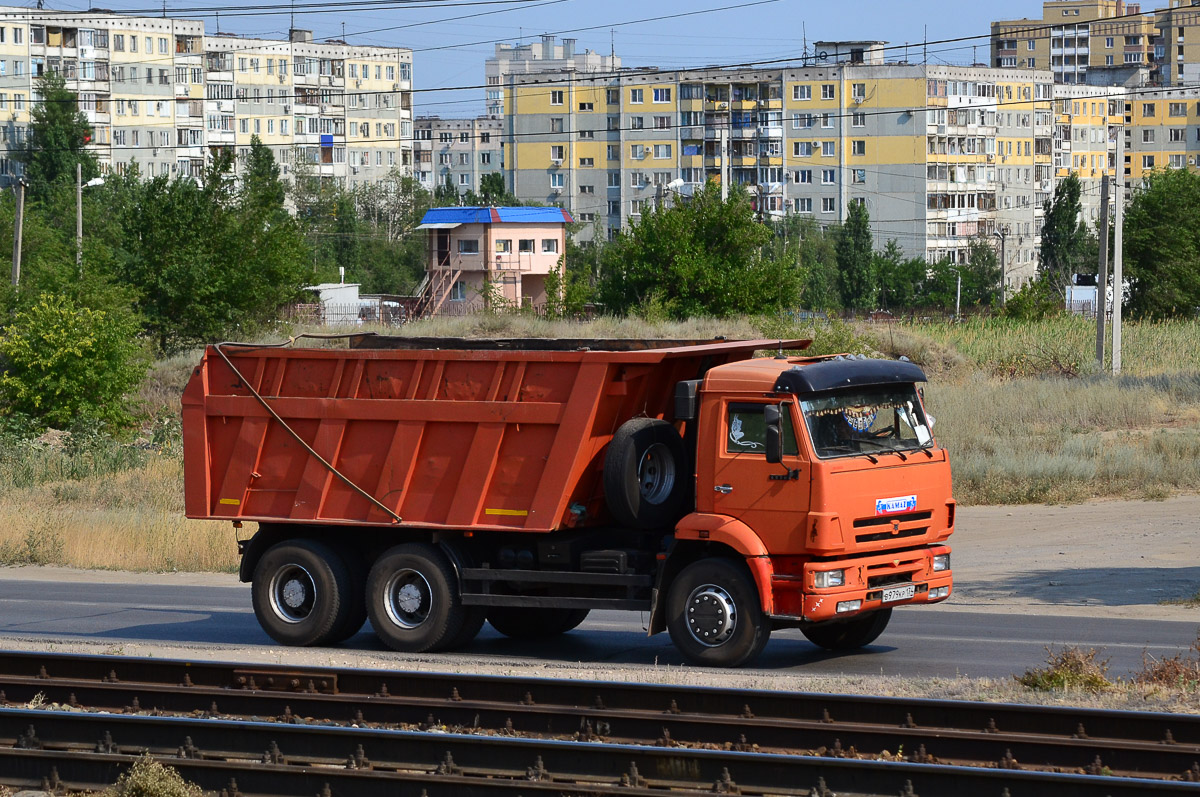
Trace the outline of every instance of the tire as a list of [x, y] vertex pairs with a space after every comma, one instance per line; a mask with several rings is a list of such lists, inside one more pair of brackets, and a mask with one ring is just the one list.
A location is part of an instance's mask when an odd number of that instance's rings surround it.
[[353, 611], [353, 579], [345, 562], [332, 548], [318, 541], [299, 539], [278, 543], [267, 550], [256, 566], [252, 582], [252, 602], [256, 616], [262, 628], [274, 639], [282, 644], [296, 646], [315, 646], [329, 643], [341, 629], [345, 628]]
[[617, 430], [607, 448], [604, 465], [603, 480], [607, 506], [617, 522], [628, 528], [645, 530], [672, 526], [684, 513], [691, 481], [683, 442], [673, 426], [661, 419], [637, 418], [626, 422]]
[[444, 648], [450, 651], [468, 645], [480, 632], [486, 620], [486, 608], [479, 606], [464, 607], [464, 621], [462, 627], [456, 637]]
[[361, 552], [353, 546], [346, 544], [333, 545], [336, 553], [341, 557], [347, 568], [350, 575], [350, 609], [344, 622], [329, 638], [329, 643], [334, 644], [343, 642], [357, 634], [363, 627], [367, 619], [367, 610], [365, 597], [368, 569], [366, 560]]
[[886, 608], [846, 621], [821, 623], [801, 629], [806, 638], [811, 642], [824, 649], [837, 651], [857, 649], [868, 645], [879, 637], [887, 627], [892, 614], [892, 608]]
[[737, 667], [748, 663], [759, 655], [769, 639], [771, 626], [762, 612], [756, 586], [743, 565], [728, 559], [710, 558], [692, 563], [683, 569], [672, 582], [667, 593], [668, 630], [674, 644], [689, 662], [700, 666]]
[[447, 557], [435, 546], [427, 544], [403, 544], [386, 551], [372, 566], [367, 582], [367, 609], [372, 626], [383, 642], [395, 650], [405, 652], [429, 652], [444, 649], [460, 641], [459, 635], [467, 621], [469, 612], [461, 603], [456, 576]]
[[588, 616], [590, 610], [584, 609], [505, 607], [493, 607], [488, 611], [487, 620], [500, 633], [513, 639], [529, 639], [544, 638], [563, 634], [579, 626]]

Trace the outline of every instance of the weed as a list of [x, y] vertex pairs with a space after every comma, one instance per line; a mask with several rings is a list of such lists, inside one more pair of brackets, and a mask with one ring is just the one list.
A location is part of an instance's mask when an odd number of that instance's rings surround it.
[[1194, 594], [1190, 596], [1179, 598], [1170, 598], [1159, 601], [1160, 605], [1180, 605], [1189, 608], [1200, 608], [1200, 590]]
[[1189, 693], [1200, 691], [1200, 635], [1191, 645], [1188, 650], [1169, 658], [1157, 659], [1144, 650], [1142, 670], [1133, 677], [1137, 684], [1157, 686]]
[[141, 757], [124, 773], [120, 777], [115, 785], [104, 792], [102, 797], [202, 797], [203, 792], [199, 786], [183, 779], [175, 769], [164, 766], [152, 758], [148, 753]]
[[25, 708], [31, 710], [35, 710], [40, 708], [46, 704], [46, 697], [44, 693], [39, 691], [34, 696], [26, 705]]
[[1038, 691], [1079, 690], [1095, 694], [1113, 688], [1114, 684], [1107, 678], [1108, 660], [1097, 661], [1099, 653], [1096, 649], [1084, 650], [1070, 645], [1057, 652], [1047, 647], [1047, 667], [1027, 670], [1022, 676], [1016, 676], [1017, 682], [1026, 687]]

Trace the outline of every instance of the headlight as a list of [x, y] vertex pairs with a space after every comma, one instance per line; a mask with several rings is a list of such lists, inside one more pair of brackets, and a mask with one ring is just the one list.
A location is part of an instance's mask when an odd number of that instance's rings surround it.
[[842, 586], [844, 585], [844, 570], [837, 570], [814, 572], [814, 586], [819, 589]]
[[950, 554], [942, 554], [933, 556], [933, 572], [945, 571], [950, 569]]

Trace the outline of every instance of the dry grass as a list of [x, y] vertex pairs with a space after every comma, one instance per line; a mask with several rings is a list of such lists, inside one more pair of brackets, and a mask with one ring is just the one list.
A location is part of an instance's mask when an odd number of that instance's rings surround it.
[[1143, 652], [1143, 669], [1135, 675], [1134, 681], [1140, 685], [1160, 688], [1170, 693], [1200, 694], [1200, 636], [1188, 650], [1169, 658], [1159, 659]]
[[1065, 647], [1057, 652], [1047, 647], [1048, 658], [1046, 667], [1027, 670], [1023, 675], [1016, 677], [1016, 681], [1024, 687], [1037, 691], [1081, 691], [1095, 694], [1112, 689], [1114, 684], [1107, 676], [1108, 660], [1098, 660], [1099, 651], [1093, 649], [1085, 650], [1075, 647]]
[[231, 571], [237, 568], [237, 552], [232, 533], [227, 525], [188, 520], [183, 517], [182, 462], [173, 455], [149, 454], [141, 463], [121, 470], [69, 480], [53, 480], [0, 490], [0, 564], [58, 564], [72, 567], [148, 571]]

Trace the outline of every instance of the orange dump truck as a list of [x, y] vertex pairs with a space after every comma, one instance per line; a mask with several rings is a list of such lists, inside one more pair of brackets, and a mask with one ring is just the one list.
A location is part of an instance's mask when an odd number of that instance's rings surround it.
[[255, 535], [239, 541], [242, 580], [251, 582], [254, 610], [265, 632], [286, 645], [338, 643], [358, 632], [367, 618], [385, 644], [402, 651], [447, 650], [472, 640], [486, 621], [511, 637], [549, 636], [574, 629], [593, 608], [647, 612], [651, 634], [667, 630], [685, 658], [700, 665], [738, 666], [754, 659], [777, 628], [798, 628], [814, 643], [833, 650], [866, 646], [883, 631], [895, 606], [937, 602], [951, 593], [950, 537], [955, 513], [947, 452], [935, 445], [918, 386], [926, 377], [913, 363], [844, 357], [754, 357], [755, 350], [804, 350], [808, 341], [599, 341], [414, 339], [362, 335], [343, 350], [222, 344], [208, 348], [183, 395], [187, 516], [259, 524]]

